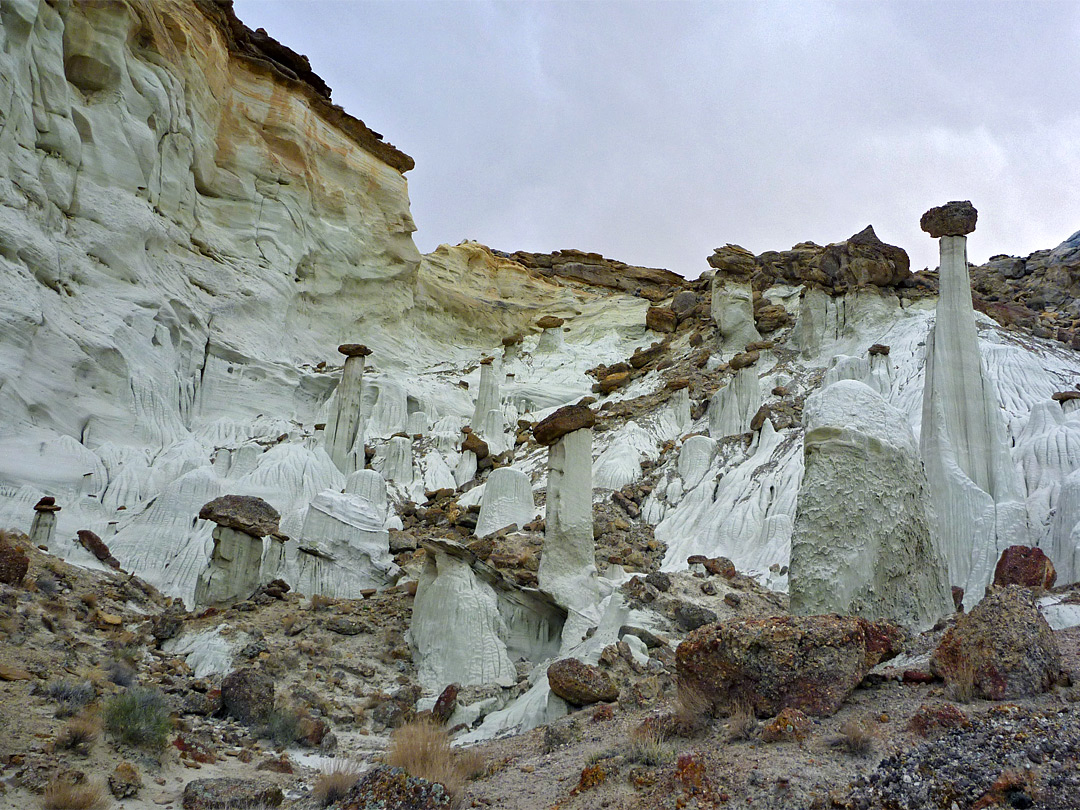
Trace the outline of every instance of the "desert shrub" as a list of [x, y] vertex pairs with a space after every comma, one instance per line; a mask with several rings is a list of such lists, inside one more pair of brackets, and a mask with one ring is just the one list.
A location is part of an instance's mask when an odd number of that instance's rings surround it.
[[169, 712], [164, 695], [157, 688], [133, 687], [110, 699], [105, 706], [104, 715], [105, 727], [110, 736], [129, 745], [158, 751], [165, 747], [171, 727]]
[[86, 782], [75, 783], [65, 780], [56, 779], [45, 788], [42, 801], [43, 810], [103, 810], [107, 805], [105, 791], [100, 785]]
[[95, 686], [89, 681], [80, 681], [60, 680], [49, 683], [46, 687], [46, 694], [58, 704], [56, 712], [56, 717], [68, 717], [77, 713], [92, 701], [96, 694]]
[[634, 730], [630, 735], [627, 753], [627, 760], [650, 767], [659, 767], [674, 761], [674, 751], [666, 744], [663, 736], [654, 725], [643, 724]]
[[320, 807], [326, 807], [337, 802], [342, 799], [358, 780], [361, 774], [360, 770], [356, 763], [347, 760], [339, 761], [334, 762], [328, 770], [320, 774], [312, 790], [312, 797]]
[[89, 748], [100, 736], [101, 728], [101, 721], [96, 715], [84, 713], [69, 721], [57, 736], [56, 747], [65, 750], [75, 750], [87, 752]]
[[392, 767], [400, 767], [412, 776], [442, 784], [450, 796], [455, 807], [459, 807], [464, 794], [464, 784], [469, 775], [472, 758], [462, 757], [450, 747], [448, 735], [444, 729], [427, 720], [411, 722], [394, 731], [391, 736], [389, 747], [385, 760]]
[[749, 700], [737, 699], [732, 702], [729, 708], [729, 718], [727, 726], [728, 740], [733, 741], [748, 740], [752, 738], [757, 727], [757, 719], [752, 705]]
[[110, 681], [114, 684], [125, 688], [133, 686], [137, 683], [137, 671], [127, 660], [119, 659], [109, 663], [106, 668], [106, 673]]
[[834, 747], [856, 756], [866, 756], [872, 752], [875, 740], [875, 734], [873, 729], [866, 720], [859, 720], [852, 718], [845, 721], [840, 727], [838, 735], [829, 740], [829, 744]]
[[278, 747], [286, 747], [294, 744], [301, 736], [301, 714], [294, 709], [283, 707], [275, 707], [258, 730], [259, 735], [273, 741]]

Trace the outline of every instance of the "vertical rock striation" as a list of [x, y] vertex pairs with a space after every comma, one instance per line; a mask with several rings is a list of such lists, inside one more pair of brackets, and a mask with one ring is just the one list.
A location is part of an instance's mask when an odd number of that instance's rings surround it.
[[341, 380], [334, 394], [330, 414], [325, 431], [325, 445], [328, 453], [339, 470], [347, 475], [364, 467], [362, 416], [361, 406], [362, 385], [365, 357], [371, 354], [370, 349], [360, 344], [342, 344], [337, 350], [346, 357]]
[[970, 203], [951, 203], [924, 214], [922, 227], [940, 240], [940, 290], [936, 320], [927, 339], [920, 447], [931, 491], [941, 546], [946, 557], [952, 584], [964, 587], [968, 604], [977, 602], [993, 574], [993, 568], [1001, 552], [1010, 545], [1028, 545], [1028, 527], [1020, 477], [1011, 456], [1007, 433], [996, 393], [987, 377], [979, 350], [966, 255], [966, 234], [974, 230], [976, 213]]

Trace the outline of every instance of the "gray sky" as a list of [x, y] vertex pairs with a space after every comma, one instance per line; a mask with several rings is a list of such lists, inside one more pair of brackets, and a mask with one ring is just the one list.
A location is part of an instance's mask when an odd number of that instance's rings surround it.
[[978, 263], [997, 253], [1022, 254], [1054, 246], [1080, 228], [1080, 2], [973, 2], [679, 2], [357, 2], [353, 0], [234, 0], [237, 16], [307, 56], [332, 89], [334, 100], [417, 160], [408, 182], [421, 251], [470, 238], [504, 250], [548, 251], [573, 247], [697, 277], [713, 249], [731, 241], [758, 253], [808, 240], [824, 243], [842, 240], [872, 222], [880, 238], [908, 250], [914, 269], [936, 265], [936, 246], [917, 226], [923, 210], [953, 199], [970, 199], [981, 213], [977, 232], [969, 240], [969, 258]]

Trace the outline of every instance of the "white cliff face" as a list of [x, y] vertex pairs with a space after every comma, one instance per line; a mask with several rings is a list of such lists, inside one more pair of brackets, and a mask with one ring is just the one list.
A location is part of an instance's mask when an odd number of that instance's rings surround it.
[[930, 496], [914, 436], [902, 413], [864, 383], [846, 379], [826, 387], [808, 398], [804, 411], [804, 472], [799, 491], [792, 540], [789, 578], [792, 613], [807, 615], [834, 613], [888, 620], [920, 632], [953, 611], [947, 566], [931, 532]]
[[713, 277], [711, 311], [712, 317], [718, 328], [721, 336], [720, 351], [727, 356], [742, 351], [748, 343], [760, 341], [761, 337], [755, 325], [753, 314], [753, 294], [750, 280], [738, 281], [727, 277], [720, 272]]
[[980, 355], [966, 261], [966, 236], [941, 237], [941, 286], [936, 322], [927, 340], [921, 440], [921, 450], [934, 502], [938, 532], [953, 583], [966, 589], [965, 604], [977, 601], [991, 578], [999, 553], [1009, 546], [1030, 544], [1022, 481], [1010, 453], [1010, 445], [999, 400]]
[[512, 525], [522, 528], [533, 520], [536, 511], [530, 479], [525, 473], [510, 467], [504, 467], [492, 471], [485, 484], [475, 532], [477, 537], [483, 537]]
[[713, 438], [718, 439], [749, 431], [751, 421], [762, 402], [757, 369], [751, 366], [739, 370], [731, 381], [714, 395], [709, 405], [709, 432]]

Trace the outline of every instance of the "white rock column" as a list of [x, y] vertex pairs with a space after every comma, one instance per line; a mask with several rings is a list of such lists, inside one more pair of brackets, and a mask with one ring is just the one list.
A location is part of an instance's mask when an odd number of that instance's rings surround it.
[[599, 599], [593, 530], [592, 493], [592, 428], [581, 428], [563, 435], [549, 447], [546, 504], [546, 529], [538, 577], [539, 587], [552, 595], [563, 606], [574, 611], [583, 611], [597, 604]]
[[480, 362], [480, 381], [471, 424], [472, 428], [483, 435], [484, 422], [489, 411], [499, 409], [500, 397], [500, 386], [493, 358], [485, 357]]
[[393, 436], [385, 446], [382, 467], [382, 475], [385, 480], [403, 486], [407, 486], [413, 482], [414, 477], [412, 443], [411, 439], [401, 436]]
[[493, 470], [488, 477], [483, 495], [475, 533], [477, 537], [483, 537], [513, 524], [521, 528], [532, 521], [535, 507], [530, 478], [524, 473], [509, 466]]
[[57, 520], [56, 513], [62, 508], [55, 504], [54, 498], [50, 496], [45, 496], [35, 506], [35, 514], [29, 533], [29, 540], [32, 545], [45, 548], [51, 551], [57, 551], [53, 545]]
[[711, 436], [717, 439], [750, 431], [751, 420], [761, 405], [760, 385], [756, 370], [750, 366], [739, 370], [731, 381], [713, 395], [708, 410]]
[[997, 395], [984, 370], [975, 324], [967, 262], [965, 234], [974, 230], [976, 212], [969, 203], [951, 203], [924, 214], [922, 228], [940, 239], [940, 286], [936, 321], [928, 336], [920, 445], [933, 500], [941, 546], [948, 563], [952, 584], [965, 588], [965, 604], [972, 605], [981, 598], [1001, 551], [1013, 544], [1030, 545], [1020, 474], [1012, 460], [1008, 438]]
[[903, 414], [862, 381], [844, 380], [821, 389], [807, 399], [804, 411], [805, 438], [804, 443], [805, 469], [799, 490], [790, 557], [790, 586], [791, 613], [801, 615], [836, 613], [892, 621], [915, 631], [922, 631], [953, 611], [947, 566], [931, 531], [930, 494], [915, 438]]
[[195, 605], [204, 606], [245, 600], [258, 588], [262, 564], [263, 544], [262, 539], [229, 527], [218, 525], [213, 532], [214, 546], [208, 568], [199, 575], [195, 592]]
[[750, 280], [737, 280], [719, 272], [713, 277], [712, 291], [711, 315], [718, 328], [721, 337], [720, 350], [722, 354], [728, 355], [743, 351], [747, 344], [761, 340], [761, 336], [756, 328], [753, 312], [753, 294]]
[[327, 452], [339, 470], [347, 475], [356, 469], [356, 456], [352, 453], [360, 436], [359, 446], [363, 446], [361, 402], [362, 394], [362, 382], [365, 359], [371, 352], [367, 347], [360, 344], [343, 344], [337, 348], [346, 358], [341, 380], [334, 394], [335, 400], [325, 428], [325, 445]]

